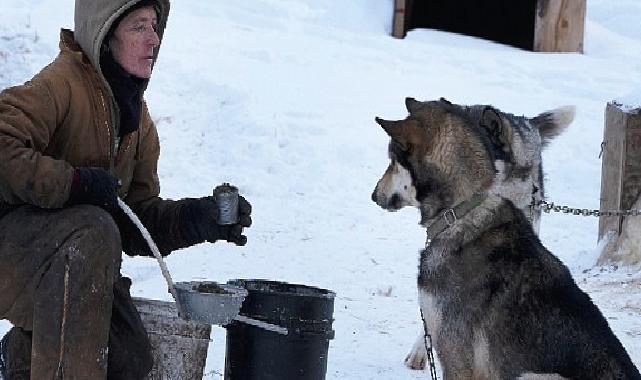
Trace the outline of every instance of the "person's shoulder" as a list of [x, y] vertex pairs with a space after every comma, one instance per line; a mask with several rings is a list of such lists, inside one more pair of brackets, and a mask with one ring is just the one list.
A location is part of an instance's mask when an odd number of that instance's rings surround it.
[[74, 40], [72, 32], [65, 30], [61, 30], [60, 51], [57, 57], [48, 65], [43, 68], [34, 78], [36, 80], [43, 80], [59, 84], [65, 83], [70, 84], [74, 82], [83, 80], [83, 71], [91, 72], [95, 70], [80, 48]]
[[[45, 86], [55, 98], [66, 99], [72, 97], [79, 99], [88, 99], [92, 98], [90, 94], [98, 82], [97, 75], [92, 72], [92, 68], [83, 67], [83, 63], [79, 61], [77, 56], [70, 55], [68, 52], [61, 51], [57, 57], [37, 74], [33, 78], [31, 82], [35, 85]], [[95, 82], [90, 79], [93, 74], [96, 78]]]

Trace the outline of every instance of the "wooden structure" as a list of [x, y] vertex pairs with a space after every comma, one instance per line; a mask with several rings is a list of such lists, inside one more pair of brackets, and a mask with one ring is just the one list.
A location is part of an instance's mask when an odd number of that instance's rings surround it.
[[[607, 105], [605, 115], [605, 126], [603, 146], [600, 207], [601, 210], [626, 210], [631, 209], [641, 194], [641, 108], [632, 109], [612, 101]], [[608, 217], [602, 216], [599, 220], [599, 241], [609, 232], [613, 232], [615, 236], [619, 236], [625, 217]]]
[[538, 0], [535, 23], [534, 42], [534, 51], [541, 52], [583, 52], [583, 46], [586, 10], [586, 0]]
[[583, 52], [583, 41], [586, 10], [586, 0], [415, 0], [394, 0], [394, 10], [392, 36], [403, 39], [409, 29], [418, 28], [432, 28], [484, 38], [538, 52]]
[[411, 6], [412, 0], [394, 0], [394, 9], [392, 27], [392, 35], [396, 38], [404, 38], [409, 27], [409, 22], [411, 18], [411, 14], [412, 8]]

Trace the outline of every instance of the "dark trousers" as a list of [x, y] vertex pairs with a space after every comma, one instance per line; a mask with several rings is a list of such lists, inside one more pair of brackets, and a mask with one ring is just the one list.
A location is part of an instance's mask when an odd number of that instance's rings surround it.
[[129, 279], [119, 279], [121, 249], [118, 228], [109, 214], [101, 209], [93, 206], [80, 206], [58, 210], [45, 210], [25, 205], [0, 218], [0, 314], [0, 318], [8, 319], [16, 326], [8, 335], [4, 347], [9, 353], [16, 347], [16, 353], [11, 355], [17, 363], [25, 363], [27, 359], [19, 359], [16, 355], [30, 345], [30, 378], [37, 379], [140, 379], [150, 370], [151, 364], [148, 339], [129, 294]]

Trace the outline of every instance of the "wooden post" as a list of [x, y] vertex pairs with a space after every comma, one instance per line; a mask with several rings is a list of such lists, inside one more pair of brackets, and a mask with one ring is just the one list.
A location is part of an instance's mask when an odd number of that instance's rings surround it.
[[404, 38], [406, 33], [406, 29], [407, 19], [406, 14], [407, 4], [407, 0], [394, 0], [394, 9], [392, 31], [392, 36], [396, 38]]
[[[632, 208], [640, 194], [641, 188], [641, 109], [631, 109], [615, 102], [611, 102], [606, 106], [602, 162], [600, 210], [626, 210]], [[615, 216], [609, 217], [601, 216], [599, 220], [599, 241], [608, 233], [612, 232], [617, 236], [621, 233], [621, 229], [624, 218]]]
[[538, 0], [536, 12], [534, 42], [534, 51], [541, 52], [583, 52], [583, 45], [585, 21], [586, 9], [586, 0]]

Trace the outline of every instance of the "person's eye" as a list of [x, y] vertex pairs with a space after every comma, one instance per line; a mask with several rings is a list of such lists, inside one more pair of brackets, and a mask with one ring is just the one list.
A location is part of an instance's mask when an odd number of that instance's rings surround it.
[[145, 30], [145, 26], [143, 25], [137, 25], [133, 27], [133, 30], [137, 32], [144, 32]]

